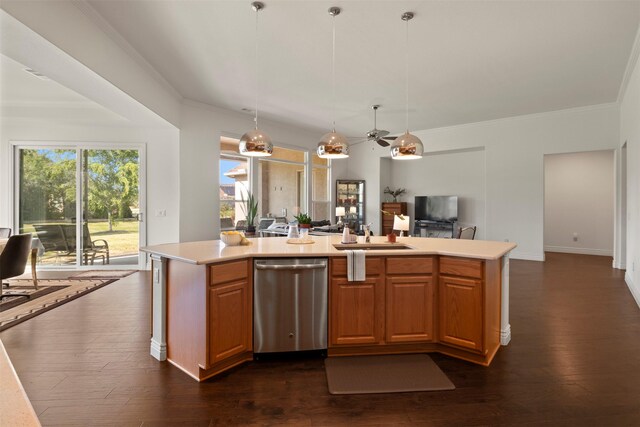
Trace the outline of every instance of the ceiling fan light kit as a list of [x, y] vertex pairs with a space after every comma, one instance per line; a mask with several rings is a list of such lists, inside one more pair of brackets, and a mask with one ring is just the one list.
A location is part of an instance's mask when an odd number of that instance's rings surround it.
[[340, 14], [341, 9], [337, 7], [331, 7], [328, 11], [329, 15], [332, 16], [332, 94], [333, 112], [332, 131], [322, 136], [322, 137], [317, 147], [317, 155], [321, 158], [334, 159], [347, 158], [349, 153], [349, 148], [346, 137], [340, 134], [335, 131], [335, 104], [336, 106], [335, 96], [335, 17]]
[[273, 145], [270, 137], [265, 133], [258, 129], [258, 72], [259, 68], [258, 63], [258, 12], [264, 8], [263, 2], [253, 2], [251, 5], [256, 14], [255, 49], [255, 70], [256, 74], [255, 101], [255, 118], [254, 116], [255, 125], [254, 129], [245, 133], [241, 138], [239, 144], [239, 153], [245, 156], [254, 157], [262, 157], [271, 156], [273, 151]]
[[406, 53], [405, 57], [406, 97], [405, 109], [406, 117], [406, 133], [395, 139], [391, 145], [390, 150], [392, 159], [399, 160], [407, 160], [418, 159], [422, 157], [424, 149], [422, 142], [418, 137], [409, 133], [409, 114], [408, 110], [409, 100], [409, 37], [408, 26], [409, 22], [415, 15], [411, 12], [406, 12], [401, 15], [401, 19], [406, 22]]

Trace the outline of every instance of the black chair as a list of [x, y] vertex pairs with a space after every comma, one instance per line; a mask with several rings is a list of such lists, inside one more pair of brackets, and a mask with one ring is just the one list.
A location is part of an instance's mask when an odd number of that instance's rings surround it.
[[473, 240], [475, 236], [476, 232], [476, 226], [472, 226], [474, 227], [459, 227], [458, 230], [457, 239], [464, 239]]
[[[0, 281], [5, 279], [22, 275], [24, 273], [31, 250], [31, 246], [32, 238], [31, 234], [18, 234], [10, 237], [4, 249], [0, 254]], [[2, 287], [6, 285], [0, 286], [0, 298], [19, 296], [30, 297], [28, 293], [11, 292], [9, 293], [2, 293]], [[34, 282], [35, 289], [38, 289], [35, 280]]]
[[11, 236], [11, 232], [12, 232], [11, 228], [4, 228], [0, 227], [0, 238], [8, 238]]

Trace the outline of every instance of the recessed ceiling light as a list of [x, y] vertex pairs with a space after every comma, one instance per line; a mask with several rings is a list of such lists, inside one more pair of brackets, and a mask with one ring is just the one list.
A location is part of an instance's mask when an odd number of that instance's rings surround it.
[[24, 68], [23, 70], [28, 73], [42, 80], [51, 80], [46, 76], [37, 71], [30, 68]]

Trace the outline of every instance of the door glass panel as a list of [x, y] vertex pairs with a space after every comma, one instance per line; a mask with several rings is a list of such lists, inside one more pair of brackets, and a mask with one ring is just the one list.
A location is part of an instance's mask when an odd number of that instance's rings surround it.
[[139, 254], [139, 219], [140, 214], [139, 195], [139, 157], [138, 150], [105, 149], [103, 150], [83, 150], [83, 185], [82, 202], [84, 218], [82, 226], [82, 265], [137, 265]]
[[20, 149], [19, 154], [19, 186], [18, 227], [20, 233], [32, 233], [35, 238], [34, 243], [39, 249], [39, 264], [55, 266], [76, 264], [76, 150], [60, 149]]

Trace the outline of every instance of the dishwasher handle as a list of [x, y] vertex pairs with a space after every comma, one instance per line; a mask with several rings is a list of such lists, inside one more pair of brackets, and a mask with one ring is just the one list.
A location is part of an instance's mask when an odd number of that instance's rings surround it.
[[302, 264], [298, 265], [276, 264], [263, 264], [256, 262], [254, 267], [258, 270], [304, 270], [325, 269], [327, 266], [326, 262], [319, 264]]

